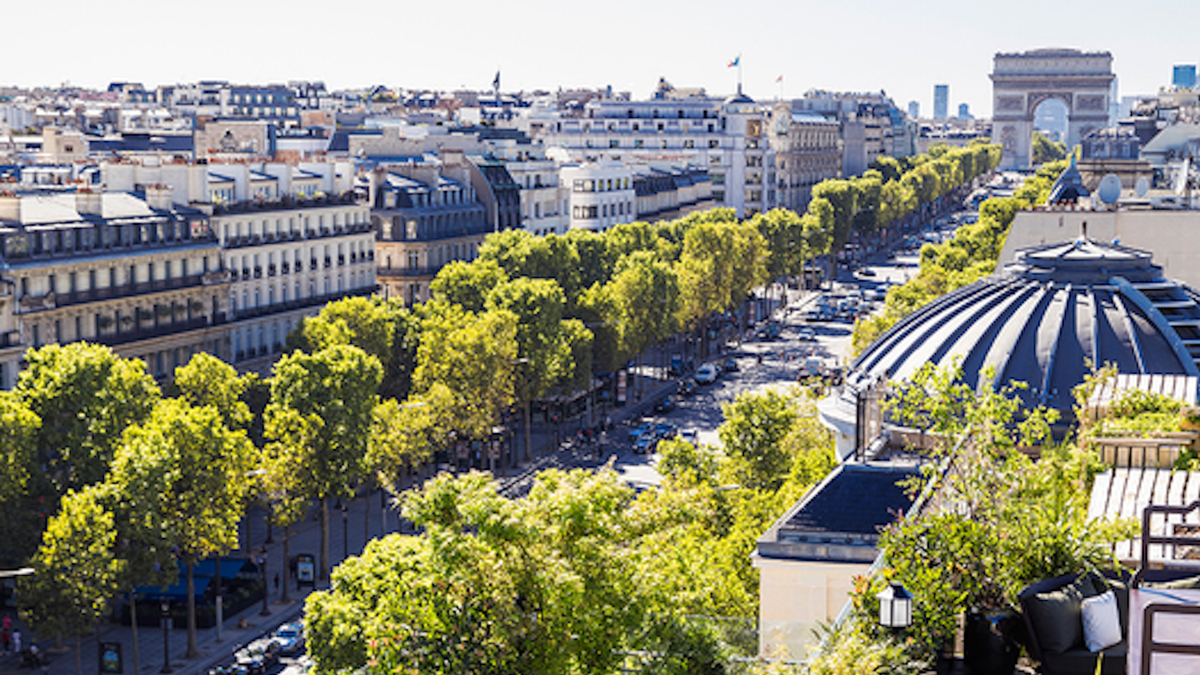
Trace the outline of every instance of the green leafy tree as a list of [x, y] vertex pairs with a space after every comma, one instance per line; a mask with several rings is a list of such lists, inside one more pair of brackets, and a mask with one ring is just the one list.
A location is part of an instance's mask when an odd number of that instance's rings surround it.
[[774, 490], [781, 486], [789, 470], [789, 456], [782, 446], [782, 442], [789, 432], [797, 416], [789, 398], [773, 390], [760, 393], [744, 393], [739, 395], [732, 404], [722, 404], [725, 420], [718, 429], [718, 433], [727, 454], [737, 462], [732, 472], [743, 487]]
[[236, 369], [208, 353], [198, 352], [184, 365], [176, 369], [172, 385], [183, 399], [193, 406], [211, 405], [220, 413], [226, 426], [235, 430], [248, 428], [253, 418], [250, 407], [243, 399], [254, 377], [239, 375]]
[[41, 419], [11, 392], [0, 392], [0, 436], [6, 440], [0, 446], [0, 512], [7, 514], [0, 521], [0, 536], [8, 544], [0, 549], [0, 565], [14, 567], [23, 564], [36, 548], [42, 522], [37, 512], [46, 506], [39, 503], [39, 498], [43, 500], [46, 492], [38, 461], [37, 442]]
[[[484, 474], [436, 478], [405, 499], [405, 511], [423, 533], [418, 537], [392, 537], [372, 543], [363, 556], [339, 568], [330, 591], [309, 596], [306, 619], [311, 654], [319, 675], [367, 667], [384, 671], [498, 673], [611, 673], [619, 666], [619, 649], [651, 623], [653, 602], [640, 591], [626, 547], [644, 532], [639, 513], [626, 508], [633, 496], [611, 471], [566, 473], [551, 471], [542, 473], [527, 498], [515, 502], [497, 495], [494, 482]], [[694, 657], [678, 670], [657, 672], [705, 672]]]
[[32, 561], [34, 574], [21, 580], [19, 596], [22, 604], [22, 616], [42, 634], [63, 637], [71, 636], [76, 638], [75, 660], [76, 673], [82, 675], [79, 638], [94, 628], [96, 622], [105, 612], [111, 598], [115, 595], [122, 563], [112, 555], [116, 537], [112, 513], [104, 508], [100, 496], [103, 486], [91, 486], [64, 495], [59, 512], [49, 520], [40, 548]]
[[321, 433], [307, 436], [312, 443], [301, 450], [306, 453], [305, 462], [312, 475], [309, 497], [319, 500], [321, 525], [320, 575], [326, 579], [329, 567], [329, 498], [351, 498], [356, 483], [366, 476], [366, 457], [373, 412], [377, 401], [376, 392], [382, 378], [382, 367], [376, 357], [350, 345], [335, 345], [312, 354], [298, 352], [284, 356], [275, 366], [271, 392], [271, 404], [267, 407], [268, 428], [278, 428], [271, 419], [292, 409], [305, 419], [314, 416], [322, 420]]
[[1032, 164], [1038, 165], [1063, 159], [1067, 156], [1067, 151], [1065, 143], [1051, 141], [1043, 134], [1039, 131], [1035, 130], [1032, 136]]
[[517, 353], [513, 383], [516, 399], [525, 409], [526, 456], [531, 457], [530, 436], [530, 403], [546, 394], [556, 384], [574, 378], [576, 365], [573, 359], [572, 345], [568, 340], [575, 335], [563, 331], [563, 318], [566, 307], [566, 300], [557, 282], [547, 279], [518, 278], [497, 286], [488, 297], [487, 305], [490, 310], [510, 312], [516, 319], [516, 337]]
[[28, 367], [22, 372], [14, 391], [17, 397], [42, 420], [37, 442], [45, 471], [57, 495], [104, 480], [126, 427], [146, 419], [160, 396], [158, 387], [146, 372], [142, 361], [121, 359], [107, 347], [83, 342], [62, 346], [55, 344], [26, 352]]
[[466, 312], [457, 306], [447, 306], [442, 303], [427, 303], [427, 312], [422, 325], [423, 338], [418, 352], [418, 364], [414, 377], [414, 397], [419, 400], [432, 399], [454, 421], [453, 429], [467, 439], [485, 438], [499, 419], [499, 415], [514, 402], [514, 370], [517, 358], [517, 320], [514, 314], [506, 310], [490, 310], [478, 314]]
[[679, 280], [673, 267], [656, 259], [654, 255], [644, 250], [622, 258], [611, 284], [612, 293], [618, 312], [617, 319], [622, 353], [639, 355], [649, 346], [671, 335], [678, 327], [680, 300]]
[[237, 544], [238, 528], [251, 487], [250, 471], [258, 465], [257, 451], [242, 430], [229, 430], [216, 406], [193, 406], [181, 399], [166, 399], [158, 403], [146, 421], [129, 429], [115, 459], [111, 482], [118, 493], [140, 495], [149, 502], [146, 508], [155, 514], [151, 518], [159, 524], [164, 545], [173, 549], [186, 566], [188, 595], [188, 655], [197, 656], [193, 567], [198, 559], [232, 549]]
[[429, 286], [432, 299], [452, 304], [456, 304], [471, 312], [479, 312], [485, 308], [487, 297], [496, 286], [508, 280], [508, 276], [494, 259], [479, 259], [470, 262], [462, 261], [453, 261], [442, 268]]
[[813, 187], [812, 195], [815, 199], [824, 199], [832, 208], [832, 250], [838, 251], [849, 242], [855, 215], [858, 210], [857, 199], [858, 195], [851, 180], [831, 179], [822, 182]]
[[692, 325], [714, 312], [722, 312], [737, 306], [750, 290], [762, 282], [766, 273], [766, 242], [756, 228], [749, 222], [742, 224], [723, 221], [702, 221], [690, 228], [685, 236], [683, 252], [677, 267], [682, 293], [680, 310], [683, 323]]

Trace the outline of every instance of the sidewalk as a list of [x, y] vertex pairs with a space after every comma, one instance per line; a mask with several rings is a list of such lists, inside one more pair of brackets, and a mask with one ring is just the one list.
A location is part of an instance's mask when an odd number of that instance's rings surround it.
[[[293, 578], [289, 603], [280, 603], [281, 592], [274, 585], [275, 574], [283, 577], [283, 531], [276, 527], [272, 533], [274, 542], [267, 545], [267, 576], [269, 584], [269, 616], [261, 616], [261, 601], [237, 615], [226, 616], [223, 623], [223, 639], [218, 642], [216, 627], [197, 630], [197, 646], [203, 656], [193, 659], [183, 658], [187, 645], [187, 627], [180, 625], [169, 631], [170, 663], [175, 675], [192, 675], [205, 672], [219, 662], [229, 659], [235, 650], [283, 623], [300, 619], [303, 609], [303, 601], [313, 589], [306, 587], [297, 592]], [[96, 633], [81, 639], [81, 671], [88, 675], [99, 673], [98, 646], [99, 641], [120, 643], [124, 665], [123, 675], [144, 675], [160, 672], [164, 664], [163, 629], [138, 626], [139, 669], [134, 669], [133, 628], [102, 620]], [[330, 557], [335, 566], [343, 560], [343, 542], [349, 543], [349, 555], [359, 554], [364, 546], [364, 515], [369, 515], [370, 537], [397, 531], [398, 523], [395, 511], [390, 509], [386, 523], [382, 523], [379, 492], [375, 491], [369, 500], [360, 498], [350, 502], [344, 531], [340, 511], [330, 513]], [[74, 641], [65, 642], [63, 651], [55, 651], [52, 639], [38, 639], [13, 615], [15, 628], [21, 629], [23, 646], [35, 643], [50, 659], [50, 665], [42, 671], [47, 675], [75, 675]], [[290, 554], [307, 553], [320, 555], [320, 523], [310, 518], [293, 525], [290, 546]], [[250, 526], [250, 543], [257, 554], [267, 534], [261, 511], [255, 511]], [[0, 655], [0, 673], [35, 673], [33, 669], [20, 669], [19, 658], [14, 654]], [[139, 614], [158, 610], [151, 603], [143, 602], [138, 605]], [[243, 549], [232, 551], [231, 556], [245, 555]], [[328, 583], [323, 581], [317, 589], [328, 588]], [[245, 520], [241, 543], [245, 543]], [[245, 628], [237, 627], [243, 619]]]

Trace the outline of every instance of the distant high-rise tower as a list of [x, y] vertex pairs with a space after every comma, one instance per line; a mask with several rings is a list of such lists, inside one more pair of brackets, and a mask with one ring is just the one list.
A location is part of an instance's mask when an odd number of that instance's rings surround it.
[[1183, 89], [1191, 89], [1195, 87], [1196, 81], [1196, 74], [1197, 68], [1195, 64], [1178, 64], [1173, 66], [1173, 74], [1172, 83], [1176, 88]]
[[946, 119], [948, 115], [948, 101], [949, 97], [948, 92], [948, 85], [941, 84], [934, 87], [934, 119]]
[[958, 109], [958, 119], [972, 119], [969, 109], [969, 104], [964, 102], [959, 104]]
[[909, 117], [915, 119], [919, 118], [920, 114], [920, 106], [918, 101], [910, 101], [908, 104], [908, 113]]

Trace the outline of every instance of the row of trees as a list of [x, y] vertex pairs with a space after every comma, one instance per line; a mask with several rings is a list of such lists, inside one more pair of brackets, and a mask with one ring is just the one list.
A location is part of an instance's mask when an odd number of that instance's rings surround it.
[[899, 320], [923, 306], [949, 292], [978, 280], [994, 272], [1010, 226], [1018, 211], [1030, 206], [1044, 203], [1057, 177], [1067, 167], [1067, 160], [1044, 164], [1010, 198], [991, 198], [982, 203], [976, 223], [959, 226], [952, 238], [941, 244], [926, 244], [921, 248], [919, 272], [906, 283], [888, 290], [883, 310], [855, 323], [852, 341], [852, 351], [857, 356]]
[[821, 230], [831, 238], [827, 252], [841, 250], [850, 240], [853, 231], [868, 236], [913, 213], [922, 205], [929, 204], [958, 187], [993, 170], [1000, 162], [1001, 146], [982, 142], [974, 142], [967, 147], [954, 148], [944, 145], [933, 146], [926, 154], [908, 158], [879, 157], [872, 164], [872, 168], [859, 177], [823, 181], [815, 186], [806, 216], [821, 224]]
[[[0, 526], [11, 545], [4, 550], [6, 564], [20, 564], [31, 558], [39, 574], [21, 590], [28, 614], [45, 634], [77, 635], [94, 621], [116, 591], [148, 580], [171, 581], [179, 560], [189, 572], [196, 559], [226, 552], [237, 543], [237, 525], [252, 498], [268, 505], [274, 523], [285, 528], [316, 502], [322, 522], [320, 571], [329, 569], [329, 502], [376, 483], [398, 492], [407, 470], [457, 441], [483, 439], [514, 404], [523, 407], [528, 435], [529, 403], [551, 392], [580, 389], [592, 371], [610, 370], [682, 328], [699, 327], [712, 313], [730, 311], [767, 278], [801, 273], [807, 259], [831, 250], [839, 216], [830, 200], [818, 198], [805, 216], [779, 209], [739, 222], [731, 209], [716, 209], [663, 224], [627, 223], [602, 234], [582, 232], [544, 238], [513, 230], [488, 237], [476, 261], [451, 263], [433, 281], [431, 301], [413, 308], [377, 298], [334, 302], [288, 337], [291, 348], [268, 379], [239, 374], [212, 356], [196, 355], [162, 392], [139, 361], [119, 359], [107, 348], [82, 343], [30, 351], [16, 389], [0, 396], [0, 430], [9, 440], [1, 456], [0, 507], [11, 515]], [[956, 180], [974, 171], [976, 150], [939, 152], [939, 160]], [[836, 207], [856, 217], [892, 202], [858, 202], [857, 193]], [[941, 176], [926, 158], [907, 171]], [[194, 607], [189, 607], [189, 649], [194, 649]]]
[[[663, 486], [637, 495], [611, 470], [542, 473], [527, 498], [515, 502], [499, 496], [493, 479], [483, 473], [437, 477], [404, 497], [404, 511], [419, 527], [419, 536], [394, 535], [372, 542], [362, 555], [338, 567], [330, 590], [311, 595], [305, 610], [309, 649], [318, 673], [350, 672], [361, 668], [391, 672], [554, 673], [615, 673], [625, 654], [639, 654], [647, 671], [670, 673], [723, 673], [732, 642], [720, 626], [744, 625], [757, 615], [757, 579], [749, 561], [758, 536], [801, 492], [818, 481], [834, 464], [831, 435], [816, 419], [815, 400], [806, 390], [745, 395], [725, 407], [726, 420], [720, 429], [724, 450], [673, 442], [662, 449]], [[711, 621], [697, 617], [731, 617], [738, 620]], [[757, 641], [743, 645], [753, 656]]]

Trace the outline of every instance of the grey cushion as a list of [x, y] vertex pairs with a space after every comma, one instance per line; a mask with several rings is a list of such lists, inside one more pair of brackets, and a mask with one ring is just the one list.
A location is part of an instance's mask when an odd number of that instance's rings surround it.
[[[1093, 675], [1096, 671], [1096, 666], [1099, 654], [1089, 652], [1086, 648], [1081, 647], [1068, 650], [1062, 653], [1045, 653], [1040, 671], [1049, 675]], [[1102, 651], [1103, 657], [1101, 669], [1102, 675], [1124, 675], [1126, 671], [1127, 643], [1123, 641]]]
[[1027, 600], [1027, 608], [1043, 654], [1061, 654], [1075, 648], [1081, 648], [1083, 644], [1083, 634], [1081, 618], [1081, 604], [1084, 598], [1097, 594], [1089, 575], [1082, 575], [1074, 581], [1056, 590], [1036, 594]]

